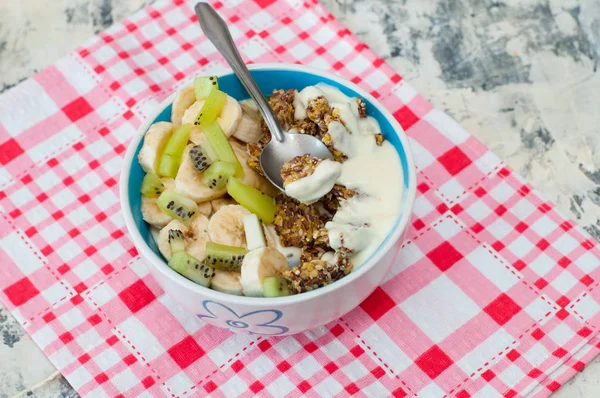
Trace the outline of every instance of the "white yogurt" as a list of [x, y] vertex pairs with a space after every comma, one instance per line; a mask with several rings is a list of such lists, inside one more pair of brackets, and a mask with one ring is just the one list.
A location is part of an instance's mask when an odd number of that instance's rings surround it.
[[[355, 156], [351, 157], [342, 164], [342, 173], [337, 182], [351, 189], [357, 190], [360, 194], [343, 202], [330, 223], [326, 224], [331, 242], [336, 242], [337, 238], [335, 234], [337, 225], [346, 225], [346, 230], [344, 234], [344, 243], [349, 248], [360, 250], [352, 256], [353, 263], [358, 266], [364, 262], [378, 247], [388, 234], [400, 213], [400, 205], [403, 188], [403, 176], [399, 158], [397, 152], [390, 143], [384, 142], [381, 146], [373, 145], [356, 152]], [[353, 144], [359, 145], [362, 140], [354, 137], [349, 141]]]
[[342, 93], [338, 88], [321, 83], [319, 83], [314, 86], [308, 86], [298, 93], [294, 98], [294, 106], [300, 104], [305, 109], [308, 105], [309, 100], [316, 98], [320, 96], [324, 96], [330, 104], [335, 103], [343, 103], [354, 102], [357, 109], [357, 115], [358, 113], [358, 105], [355, 100]]
[[[400, 205], [403, 188], [403, 175], [399, 157], [393, 146], [387, 140], [380, 146], [376, 145], [374, 135], [380, 133], [380, 127], [373, 117], [359, 118], [358, 107], [356, 100], [345, 95], [337, 88], [322, 84], [305, 88], [294, 96], [295, 115], [296, 119], [305, 119], [308, 101], [323, 95], [333, 108], [337, 109], [343, 124], [335, 120], [328, 124], [328, 130], [333, 142], [333, 146], [347, 155], [348, 159], [343, 163], [329, 162], [338, 164], [341, 172], [334, 182], [358, 191], [358, 195], [343, 202], [331, 221], [326, 224], [331, 247], [335, 250], [339, 248], [343, 236], [344, 246], [356, 251], [351, 258], [355, 266], [360, 266], [378, 247], [388, 234], [400, 212]], [[289, 184], [285, 192], [301, 201], [308, 199], [312, 203], [330, 190], [333, 185], [325, 176], [332, 177], [334, 168], [330, 164], [320, 171], [321, 162], [314, 174]], [[288, 193], [288, 189], [292, 184], [295, 196]], [[318, 170], [320, 175], [313, 178]]]
[[312, 174], [299, 180], [289, 183], [285, 188], [285, 193], [305, 204], [311, 204], [317, 201], [331, 190], [342, 173], [342, 167], [340, 163], [330, 160], [324, 160], [319, 163]]
[[295, 91], [295, 93], [293, 103], [295, 113], [294, 116], [296, 120], [302, 120], [306, 118], [307, 117], [306, 108], [306, 104], [302, 103], [302, 99], [297, 91]]

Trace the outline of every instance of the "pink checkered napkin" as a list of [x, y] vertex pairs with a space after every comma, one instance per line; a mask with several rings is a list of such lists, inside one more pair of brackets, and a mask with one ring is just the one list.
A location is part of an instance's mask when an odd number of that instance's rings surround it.
[[434, 108], [316, 2], [260, 0], [224, 0], [212, 4], [228, 20], [243, 57], [249, 62], [298, 62], [339, 73], [368, 90], [390, 110], [409, 134], [418, 169], [418, 194], [407, 241], [397, 245], [398, 257], [387, 281], [356, 309], [338, 321], [304, 334], [288, 337], [238, 336], [210, 326], [178, 308], [149, 275], [126, 233], [118, 202], [117, 182], [125, 147], [141, 122], [158, 103], [194, 75], [210, 73], [226, 66], [202, 34], [192, 11], [193, 2], [158, 2], [89, 41], [85, 46], [0, 97], [0, 209], [5, 227], [0, 229], [0, 298], [76, 390], [90, 396], [252, 396], [311, 396], [482, 397], [547, 396], [599, 353], [600, 297], [600, 253], [594, 242], [448, 116]]

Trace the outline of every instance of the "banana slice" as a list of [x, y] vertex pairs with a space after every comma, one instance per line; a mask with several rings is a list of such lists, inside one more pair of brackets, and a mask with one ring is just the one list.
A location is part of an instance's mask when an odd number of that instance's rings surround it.
[[142, 216], [144, 221], [156, 227], [161, 228], [168, 224], [172, 219], [172, 217], [165, 213], [157, 206], [156, 202], [156, 198], [151, 198], [142, 196], [141, 210]]
[[259, 141], [263, 134], [261, 127], [261, 118], [255, 108], [253, 108], [245, 102], [241, 102], [240, 105], [242, 109], [242, 117], [233, 135], [236, 138], [246, 143], [255, 143]]
[[244, 100], [239, 101], [240, 105], [243, 109], [245, 108], [249, 110], [254, 111], [257, 115], [259, 112], [256, 102], [253, 99], [249, 98]]
[[268, 226], [263, 224], [264, 234], [265, 232], [265, 238], [267, 243], [267, 247], [271, 247], [277, 249], [280, 244], [279, 236], [276, 231], [274, 225], [270, 225]]
[[161, 181], [165, 187], [166, 190], [173, 190], [175, 187], [175, 180], [171, 178], [165, 177], [160, 178]]
[[206, 257], [206, 243], [210, 240], [207, 232], [208, 222], [208, 217], [199, 214], [188, 227], [179, 220], [173, 220], [164, 227], [160, 231], [157, 243], [160, 252], [168, 261], [172, 256], [171, 250], [168, 238], [168, 232], [172, 229], [181, 230], [184, 235], [184, 239], [185, 251], [200, 261], [204, 261]]
[[212, 211], [213, 214], [217, 212], [221, 207], [228, 205], [233, 205], [238, 204], [232, 198], [228, 197], [225, 197], [221, 198], [215, 199], [210, 202], [211, 203]]
[[191, 128], [189, 140], [194, 144], [199, 144], [203, 142], [206, 142], [207, 140], [200, 126], [193, 125], [192, 130]]
[[185, 249], [188, 253], [200, 261], [204, 261], [206, 257], [206, 244], [210, 239], [207, 232], [209, 219], [205, 216], [200, 215], [195, 218], [188, 229], [188, 233], [184, 233]]
[[288, 263], [289, 267], [294, 267], [300, 264], [301, 248], [295, 247], [289, 247], [283, 246], [273, 224], [269, 225], [263, 225], [267, 246], [275, 249], [282, 253], [286, 259]]
[[242, 165], [245, 174], [241, 181], [245, 184], [253, 187], [270, 196], [275, 196], [279, 191], [276, 187], [271, 184], [266, 178], [261, 176], [253, 169], [248, 166], [247, 161], [249, 157], [246, 147], [246, 145], [235, 139], [230, 139], [229, 141], [236, 156]]
[[172, 105], [171, 120], [172, 124], [176, 127], [182, 125], [182, 119], [186, 110], [193, 105], [196, 100], [195, 92], [193, 84], [188, 86], [181, 88], [178, 92], [174, 100]]
[[198, 213], [207, 217], [211, 217], [210, 216], [212, 213], [212, 208], [211, 203], [210, 201], [206, 201], [198, 204]]
[[226, 245], [247, 248], [243, 218], [251, 213], [243, 207], [239, 205], [227, 205], [220, 208], [211, 218], [208, 224], [208, 234], [212, 242]]
[[263, 286], [262, 285], [264, 278], [271, 276], [278, 276], [289, 269], [288, 264], [283, 254], [274, 248], [264, 247], [248, 252], [244, 258], [241, 269], [241, 276], [240, 280], [245, 296], [261, 297], [264, 296]]
[[[229, 138], [234, 133], [242, 117], [242, 110], [240, 104], [233, 98], [227, 95], [227, 100], [223, 109], [220, 115], [217, 119], [217, 121], [223, 130], [224, 134]], [[195, 101], [183, 114], [182, 123], [184, 124], [188, 123], [193, 125], [196, 118], [201, 109], [204, 104], [205, 100]], [[192, 142], [196, 143], [192, 138], [192, 134], [189, 135]]]
[[[156, 202], [157, 198], [151, 198], [142, 196], [142, 200], [141, 209], [143, 219], [148, 223], [158, 228], [161, 228], [168, 224], [173, 218], [169, 215], [165, 213], [157, 206]], [[175, 185], [175, 181], [170, 178], [161, 178], [161, 182], [165, 185], [165, 189], [173, 189]]]
[[226, 186], [220, 189], [211, 189], [203, 182], [203, 173], [197, 172], [193, 167], [193, 163], [189, 155], [189, 151], [194, 146], [190, 144], [185, 148], [182, 158], [182, 162], [177, 174], [175, 181], [175, 189], [177, 192], [186, 196], [198, 203], [206, 202], [224, 196], [227, 190]]
[[215, 269], [215, 274], [212, 279], [210, 287], [215, 290], [225, 293], [230, 294], [241, 296], [243, 293], [242, 286], [240, 281], [241, 273], [239, 272], [219, 270], [220, 269]]
[[154, 124], [153, 124], [145, 134], [143, 144], [138, 155], [138, 161], [143, 170], [147, 173], [157, 174], [159, 156], [171, 135], [173, 125], [168, 122], [159, 122]]
[[156, 240], [159, 250], [163, 256], [167, 261], [171, 259], [172, 254], [168, 238], [168, 234], [169, 230], [181, 230], [184, 234], [188, 231], [188, 227], [180, 221], [174, 218], [171, 222], [167, 223], [167, 225], [161, 229], [159, 233], [158, 240]]

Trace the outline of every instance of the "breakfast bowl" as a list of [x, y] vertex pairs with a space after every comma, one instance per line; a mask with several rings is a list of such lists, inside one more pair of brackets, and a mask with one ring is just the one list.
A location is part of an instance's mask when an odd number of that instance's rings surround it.
[[[195, 283], [172, 269], [161, 254], [148, 226], [142, 216], [140, 190], [145, 173], [137, 159], [143, 144], [145, 134], [154, 123], [171, 120], [171, 109], [176, 93], [165, 100], [148, 119], [143, 122], [128, 148], [120, 181], [120, 199], [126, 225], [141, 258], [167, 295], [188, 312], [208, 323], [234, 332], [264, 335], [286, 335], [300, 333], [326, 324], [344, 315], [356, 307], [372, 293], [383, 280], [396, 259], [410, 219], [416, 192], [416, 174], [407, 136], [392, 115], [371, 95], [356, 85], [330, 73], [299, 65], [277, 64], [254, 64], [249, 68], [261, 91], [267, 95], [276, 89], [300, 89], [320, 83], [335, 87], [348, 96], [362, 98], [366, 104], [367, 114], [378, 122], [385, 139], [392, 145], [398, 155], [401, 167], [402, 181], [386, 181], [387, 184], [402, 184], [399, 213], [386, 237], [372, 254], [343, 278], [320, 288], [298, 294], [281, 297], [250, 297], [233, 295], [210, 289]], [[238, 101], [249, 97], [239, 80], [231, 73], [218, 76], [219, 89]]]

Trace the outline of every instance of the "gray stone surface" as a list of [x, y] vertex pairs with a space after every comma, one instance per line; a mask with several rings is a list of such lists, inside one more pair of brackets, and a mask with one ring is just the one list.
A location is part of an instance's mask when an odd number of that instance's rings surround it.
[[[438, 108], [446, 111], [520, 173], [566, 214], [574, 219], [594, 236], [600, 240], [600, 76], [598, 71], [600, 54], [600, 0], [514, 0], [510, 1], [472, 0], [323, 0], [324, 5], [375, 51], [389, 62]], [[66, 54], [93, 34], [120, 20], [150, 1], [140, 0], [66, 0], [60, 1], [21, 0], [0, 2], [0, 92], [10, 88]], [[27, 394], [27, 389], [54, 374], [55, 370], [7, 311], [0, 308], [0, 397]], [[561, 398], [600, 397], [600, 360], [597, 359], [554, 395]], [[30, 393], [37, 397], [77, 396], [62, 377], [58, 376]]]

